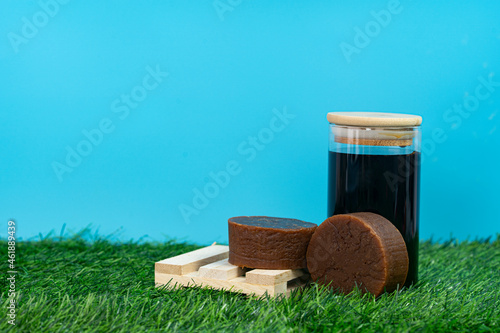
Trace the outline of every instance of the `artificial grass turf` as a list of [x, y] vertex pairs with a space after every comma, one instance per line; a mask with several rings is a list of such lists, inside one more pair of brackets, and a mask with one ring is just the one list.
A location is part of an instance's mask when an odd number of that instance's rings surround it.
[[65, 239], [45, 239], [38, 241], [25, 241], [17, 244], [17, 276], [16, 287], [20, 294], [17, 305], [17, 326], [7, 324], [7, 243], [0, 240], [1, 268], [0, 331], [41, 332], [71, 332], [88, 331], [92, 332], [191, 331], [304, 331], [308, 330], [329, 331], [393, 332], [398, 331], [465, 331], [500, 332], [500, 234], [491, 242], [486, 241], [433, 243], [429, 241], [420, 244], [420, 282], [410, 289], [384, 295], [377, 299], [355, 292], [346, 296], [313, 285], [301, 293], [296, 293], [290, 298], [259, 298], [206, 289], [159, 290], [154, 288], [154, 262], [195, 249], [199, 246], [170, 241], [163, 243], [114, 243], [98, 237], [90, 243], [84, 232]]

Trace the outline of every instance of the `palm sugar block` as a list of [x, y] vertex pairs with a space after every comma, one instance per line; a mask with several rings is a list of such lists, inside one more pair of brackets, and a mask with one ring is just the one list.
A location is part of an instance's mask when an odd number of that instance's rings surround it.
[[267, 269], [299, 269], [307, 267], [306, 260], [306, 253], [310, 239], [317, 227], [316, 224], [293, 219], [258, 216], [242, 216], [230, 218], [228, 222], [229, 238], [229, 263], [241, 267]]
[[408, 256], [405, 243], [400, 233], [394, 225], [382, 216], [372, 213], [352, 213], [332, 216], [324, 221], [317, 229], [310, 241], [307, 252], [307, 266], [313, 280], [345, 293], [350, 293], [356, 285], [363, 292], [369, 292], [377, 296], [385, 292], [391, 292], [404, 285], [408, 270]]

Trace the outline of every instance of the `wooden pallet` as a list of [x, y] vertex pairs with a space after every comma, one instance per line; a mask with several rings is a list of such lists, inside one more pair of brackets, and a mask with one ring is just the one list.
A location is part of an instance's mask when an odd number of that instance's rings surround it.
[[284, 294], [289, 296], [292, 290], [302, 287], [307, 284], [309, 276], [304, 270], [278, 270], [256, 269], [243, 269], [228, 263], [229, 246], [213, 245], [167, 259], [155, 263], [155, 281], [157, 288], [166, 285], [173, 287], [180, 287], [207, 286], [212, 288], [258, 296], [266, 294], [273, 296]]

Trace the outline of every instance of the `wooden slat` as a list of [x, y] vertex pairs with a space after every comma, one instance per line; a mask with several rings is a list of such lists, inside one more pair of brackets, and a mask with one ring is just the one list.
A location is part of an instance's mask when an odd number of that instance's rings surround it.
[[280, 294], [286, 294], [288, 290], [286, 282], [273, 286], [252, 284], [245, 282], [245, 277], [238, 277], [234, 279], [228, 280], [207, 279], [199, 276], [199, 272], [194, 272], [187, 275], [182, 275], [166, 274], [155, 272], [155, 281], [158, 286], [166, 285], [173, 286], [177, 283], [177, 287], [182, 286], [208, 286], [216, 289], [220, 289], [248, 294], [253, 294], [258, 296], [266, 294], [266, 293], [271, 296], [276, 296]]
[[296, 289], [304, 288], [308, 283], [306, 279], [302, 280], [302, 278], [306, 276], [305, 274], [303, 277], [292, 280], [287, 283], [287, 287], [286, 296], [289, 297], [291, 296], [291, 292]]
[[199, 276], [201, 277], [215, 279], [223, 280], [227, 280], [235, 278], [243, 275], [243, 269], [237, 266], [231, 265], [233, 264], [228, 263], [228, 258], [220, 261], [203, 266], [199, 268]]
[[170, 258], [155, 263], [155, 272], [166, 274], [184, 275], [193, 272], [197, 271], [200, 267], [223, 259], [228, 258], [229, 246], [217, 245], [210, 246], [186, 253]]
[[229, 247], [218, 245], [213, 245], [155, 263], [155, 282], [158, 287], [168, 284], [169, 287], [196, 286], [208, 286], [208, 287], [247, 294], [276, 296], [281, 294], [290, 295], [291, 291], [306, 284], [309, 276], [304, 270], [273, 270], [257, 269], [246, 271], [227, 262]]
[[259, 269], [255, 269], [246, 273], [246, 281], [247, 283], [263, 285], [273, 285], [289, 281], [304, 275], [304, 271], [299, 269], [297, 270], [273, 270]]

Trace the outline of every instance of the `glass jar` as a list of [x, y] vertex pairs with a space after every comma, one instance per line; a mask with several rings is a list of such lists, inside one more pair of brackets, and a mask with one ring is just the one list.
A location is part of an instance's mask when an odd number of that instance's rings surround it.
[[328, 202], [328, 216], [358, 212], [372, 212], [384, 216], [400, 231], [406, 244], [409, 258], [409, 269], [405, 286], [410, 286], [418, 281], [419, 207], [420, 165], [421, 117], [412, 115], [368, 112], [333, 112], [328, 114], [330, 125], [329, 153]]

